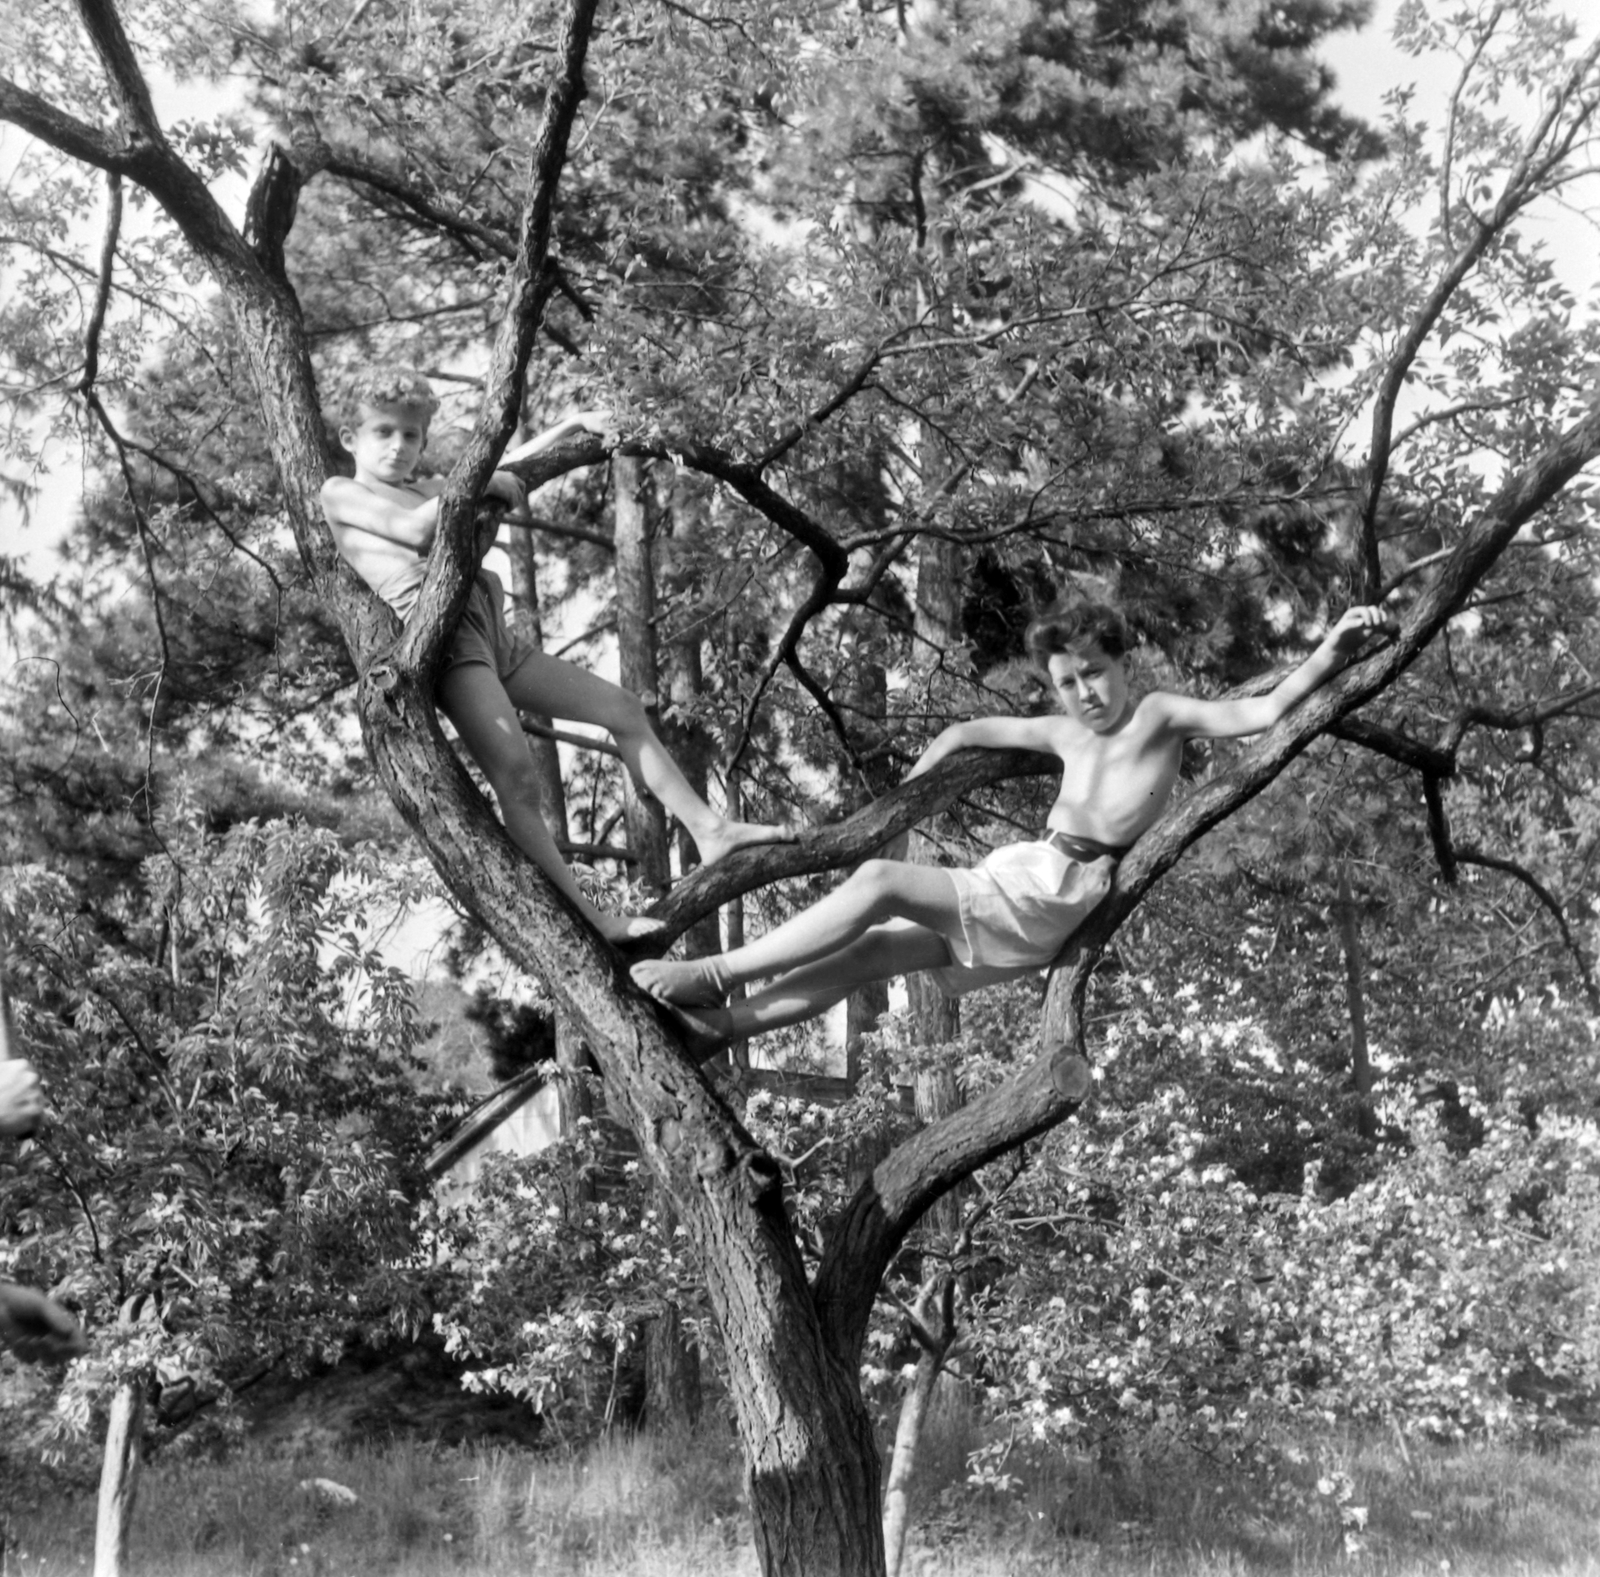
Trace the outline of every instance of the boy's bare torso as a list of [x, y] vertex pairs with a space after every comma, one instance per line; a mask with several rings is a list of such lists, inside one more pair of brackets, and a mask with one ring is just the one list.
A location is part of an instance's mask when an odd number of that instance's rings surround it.
[[1165, 809], [1178, 776], [1184, 739], [1168, 722], [1159, 691], [1130, 703], [1125, 718], [1112, 730], [1100, 733], [1065, 715], [1049, 718], [1050, 746], [1063, 762], [1059, 793], [1047, 817], [1047, 827], [1118, 846], [1130, 845], [1159, 818]]
[[341, 487], [325, 495], [325, 510], [335, 542], [341, 553], [369, 586], [377, 590], [397, 574], [415, 565], [419, 557], [419, 549], [376, 533], [341, 517], [338, 507], [339, 493], [345, 489], [358, 488], [375, 497], [409, 510], [443, 490], [436, 479], [428, 478], [414, 485], [398, 486], [371, 479], [344, 479]]

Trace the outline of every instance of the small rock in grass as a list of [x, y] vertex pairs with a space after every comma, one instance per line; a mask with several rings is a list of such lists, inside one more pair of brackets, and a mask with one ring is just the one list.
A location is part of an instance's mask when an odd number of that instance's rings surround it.
[[340, 1506], [352, 1506], [358, 1503], [359, 1496], [353, 1490], [328, 1478], [319, 1477], [300, 1480], [296, 1487], [300, 1491], [313, 1495], [325, 1503]]

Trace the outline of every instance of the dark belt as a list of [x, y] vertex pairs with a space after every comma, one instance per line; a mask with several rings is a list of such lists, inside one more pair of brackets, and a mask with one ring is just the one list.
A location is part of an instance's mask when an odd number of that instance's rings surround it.
[[1118, 861], [1127, 853], [1131, 845], [1118, 846], [1059, 830], [1047, 830], [1043, 835], [1041, 841], [1048, 843], [1072, 858], [1083, 861], [1090, 861], [1107, 857]]

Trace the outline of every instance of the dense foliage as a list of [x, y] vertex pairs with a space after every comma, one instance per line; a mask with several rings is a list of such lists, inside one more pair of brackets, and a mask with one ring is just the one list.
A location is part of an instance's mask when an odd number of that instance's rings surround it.
[[97, 1339], [92, 1356], [73, 1366], [53, 1405], [53, 1434], [73, 1433], [112, 1379], [137, 1374], [156, 1384], [163, 1426], [181, 1429], [230, 1399], [234, 1387], [276, 1365], [297, 1369], [340, 1354], [354, 1336], [381, 1343], [412, 1332], [427, 1317], [415, 1271], [419, 1203], [428, 1198], [418, 1161], [438, 1106], [413, 1086], [418, 1025], [411, 982], [374, 951], [374, 924], [408, 896], [377, 860], [345, 855], [330, 836], [283, 819], [265, 827], [244, 823], [221, 835], [167, 822], [165, 851], [148, 859], [127, 909], [88, 911], [62, 878], [37, 865], [12, 865], [1, 893], [19, 1035], [48, 1086], [58, 1116], [37, 1142], [0, 1158], [0, 1208], [7, 1274], [51, 1289], [78, 1310]]

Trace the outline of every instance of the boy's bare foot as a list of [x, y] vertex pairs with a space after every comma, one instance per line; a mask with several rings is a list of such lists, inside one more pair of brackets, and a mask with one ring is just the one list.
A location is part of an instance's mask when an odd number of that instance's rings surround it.
[[719, 1007], [724, 1000], [731, 985], [726, 968], [718, 954], [708, 957], [684, 961], [664, 960], [643, 960], [631, 966], [630, 975], [636, 985], [648, 994], [663, 1002], [683, 1007]]
[[665, 930], [664, 922], [649, 917], [602, 914], [595, 922], [596, 928], [607, 941], [616, 946], [645, 943]]
[[795, 842], [798, 836], [796, 829], [790, 826], [761, 824], [722, 820], [714, 831], [701, 838], [696, 838], [696, 845], [703, 865], [709, 865], [742, 848], [762, 845]]

